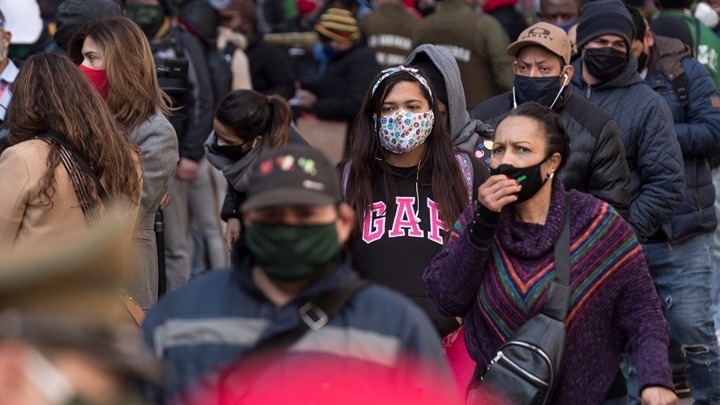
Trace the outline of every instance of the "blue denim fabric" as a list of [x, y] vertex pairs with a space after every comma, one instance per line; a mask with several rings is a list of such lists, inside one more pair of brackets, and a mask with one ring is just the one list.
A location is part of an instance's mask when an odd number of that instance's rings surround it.
[[[700, 405], [720, 405], [720, 358], [711, 309], [711, 291], [712, 265], [711, 256], [714, 233], [705, 233], [674, 243], [644, 243], [643, 248], [650, 271], [661, 299], [668, 324], [669, 335], [681, 345], [685, 356], [686, 376], [695, 404]], [[628, 376], [628, 389], [631, 395], [631, 403], [638, 403], [633, 401], [638, 393], [638, 383], [636, 373], [630, 372]]]
[[[713, 273], [711, 287], [713, 301], [712, 310], [716, 333], [720, 330], [720, 224], [716, 229], [714, 235], [714, 240], [712, 253]], [[720, 218], [720, 166], [712, 170], [713, 183], [715, 188], [716, 196], [714, 207], [717, 217]]]

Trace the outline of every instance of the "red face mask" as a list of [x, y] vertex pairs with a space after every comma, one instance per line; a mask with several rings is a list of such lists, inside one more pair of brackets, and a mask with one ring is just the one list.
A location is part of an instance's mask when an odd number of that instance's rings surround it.
[[108, 94], [109, 88], [106, 72], [105, 70], [93, 69], [82, 64], [78, 66], [82, 72], [86, 75], [92, 84], [105, 100]]

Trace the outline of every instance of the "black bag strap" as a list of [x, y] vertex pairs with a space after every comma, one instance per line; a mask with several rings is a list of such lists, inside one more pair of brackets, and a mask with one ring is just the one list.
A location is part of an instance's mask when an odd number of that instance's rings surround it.
[[569, 194], [566, 193], [566, 216], [562, 232], [558, 240], [555, 245], [554, 253], [556, 270], [554, 279], [550, 286], [548, 297], [541, 313], [561, 321], [565, 319], [567, 314], [570, 299], [571, 289], [569, 282], [570, 261], [569, 257], [570, 247], [570, 201]]
[[79, 166], [79, 168], [88, 174], [95, 184], [96, 190], [101, 201], [106, 205], [111, 201], [108, 194], [96, 174], [82, 155], [82, 154], [63, 137], [54, 132], [47, 132], [42, 136], [54, 140], [69, 152], [73, 157]]
[[330, 291], [326, 291], [309, 298], [305, 304], [298, 311], [302, 321], [295, 327], [284, 332], [272, 336], [267, 339], [261, 341], [247, 353], [246, 357], [263, 353], [288, 349], [301, 338], [310, 330], [317, 330], [321, 328], [340, 310], [344, 307], [351, 298], [361, 290], [371, 284], [369, 281], [358, 279], [349, 284]]

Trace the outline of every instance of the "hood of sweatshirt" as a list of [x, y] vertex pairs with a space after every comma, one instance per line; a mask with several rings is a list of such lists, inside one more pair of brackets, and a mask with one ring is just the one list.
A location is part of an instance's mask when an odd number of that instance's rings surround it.
[[454, 145], [460, 149], [470, 154], [474, 153], [475, 146], [480, 138], [477, 132], [486, 131], [492, 131], [491, 127], [478, 120], [471, 119], [466, 106], [465, 97], [458, 65], [455, 59], [449, 51], [438, 45], [424, 44], [416, 48], [405, 60], [405, 65], [413, 65], [420, 55], [425, 55], [442, 74], [448, 99], [449, 129]]

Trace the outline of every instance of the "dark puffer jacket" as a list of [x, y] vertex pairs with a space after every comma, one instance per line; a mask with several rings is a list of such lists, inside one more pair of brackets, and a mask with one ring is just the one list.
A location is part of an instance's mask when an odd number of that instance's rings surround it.
[[[625, 156], [625, 151], [618, 126], [607, 113], [579, 97], [575, 97], [568, 87], [553, 108], [559, 114], [571, 137], [571, 153], [567, 163], [560, 174], [566, 189], [574, 189], [591, 194], [613, 206], [624, 218], [628, 217], [630, 201], [629, 171]], [[476, 107], [471, 113], [473, 118], [481, 120], [495, 128], [501, 116], [513, 108], [512, 93], [506, 93], [487, 100]]]
[[[692, 57], [688, 47], [677, 39], [655, 36], [655, 45], [652, 50], [648, 72], [645, 82], [665, 99], [671, 110], [684, 161], [685, 179], [686, 186], [683, 203], [664, 224], [664, 230], [672, 242], [698, 233], [714, 231], [717, 225], [714, 207], [715, 195], [710, 166], [708, 159], [720, 156], [720, 99], [713, 81], [705, 67]], [[686, 78], [687, 105], [683, 106], [677, 92], [668, 76], [676, 78], [684, 73]]]
[[627, 161], [631, 176], [631, 197], [629, 223], [641, 243], [656, 232], [682, 202], [684, 189], [684, 182], [682, 156], [671, 114], [667, 104], [662, 97], [647, 86], [637, 72], [637, 60], [631, 58], [620, 75], [612, 80], [592, 86], [588, 85], [582, 76], [582, 57], [572, 62], [576, 73], [572, 79], [572, 88], [574, 93], [606, 111], [618, 123], [625, 148]]

